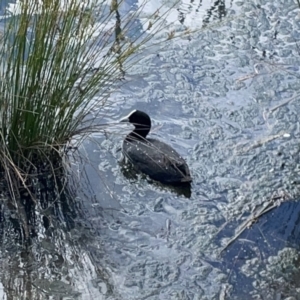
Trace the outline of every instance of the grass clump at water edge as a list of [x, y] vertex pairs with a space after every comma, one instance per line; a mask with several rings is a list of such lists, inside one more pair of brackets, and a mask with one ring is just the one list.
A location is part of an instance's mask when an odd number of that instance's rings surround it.
[[[152, 36], [144, 35], [143, 26], [138, 29], [135, 22], [147, 1], [133, 13], [121, 17], [119, 11], [122, 1], [112, 1], [110, 7], [99, 1], [92, 0], [84, 3], [76, 0], [65, 1], [57, 0], [36, 1], [24, 0], [15, 6], [17, 11], [4, 19], [4, 30], [0, 42], [0, 55], [1, 59], [0, 70], [0, 170], [4, 175], [13, 196], [20, 186], [28, 190], [28, 179], [30, 174], [46, 161], [54, 171], [56, 161], [60, 162], [69, 141], [76, 136], [83, 138], [96, 127], [92, 124], [96, 117], [90, 113], [106, 105], [108, 94], [123, 76], [125, 71], [135, 60], [130, 60]], [[157, 12], [146, 21], [159, 31], [164, 18]], [[127, 37], [130, 31], [132, 38]]]

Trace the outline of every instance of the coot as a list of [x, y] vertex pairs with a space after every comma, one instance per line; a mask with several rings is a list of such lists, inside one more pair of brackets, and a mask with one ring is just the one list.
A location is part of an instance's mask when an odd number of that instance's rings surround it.
[[127, 161], [129, 161], [136, 170], [145, 174], [154, 180], [164, 183], [174, 184], [179, 183], [188, 183], [192, 181], [189, 169], [184, 159], [170, 146], [158, 140], [150, 138], [146, 138], [151, 128], [151, 120], [148, 114], [139, 110], [135, 110], [121, 120], [121, 122], [128, 122], [134, 125], [135, 129], [131, 133], [127, 135], [123, 143], [123, 153]]

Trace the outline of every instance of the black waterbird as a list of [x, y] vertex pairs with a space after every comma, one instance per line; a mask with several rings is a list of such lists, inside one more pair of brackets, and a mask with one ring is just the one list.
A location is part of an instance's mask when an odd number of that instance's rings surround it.
[[172, 184], [181, 183], [189, 183], [192, 181], [189, 169], [185, 161], [173, 148], [161, 141], [147, 137], [147, 136], [151, 129], [151, 120], [148, 114], [139, 110], [135, 110], [121, 120], [121, 122], [128, 122], [134, 125], [135, 129], [131, 133], [127, 135], [123, 143], [123, 154], [128, 162], [129, 161], [136, 170], [145, 174], [154, 180], [164, 183]]

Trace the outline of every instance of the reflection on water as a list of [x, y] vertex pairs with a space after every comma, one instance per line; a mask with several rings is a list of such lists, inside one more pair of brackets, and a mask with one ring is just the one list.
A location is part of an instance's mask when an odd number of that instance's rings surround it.
[[[99, 243], [95, 243], [95, 238], [92, 225], [83, 213], [83, 209], [78, 198], [79, 192], [77, 188], [78, 182], [72, 182], [68, 179], [76, 178], [76, 174], [71, 174], [58, 176], [56, 181], [51, 180], [53, 173], [42, 173], [34, 179], [35, 195], [39, 195], [39, 201], [37, 206], [33, 205], [26, 205], [31, 202], [30, 196], [22, 195], [24, 206], [20, 205], [18, 209], [24, 207], [23, 218], [20, 218], [20, 214], [10, 205], [8, 198], [3, 204], [1, 214], [1, 253], [0, 257], [1, 267], [0, 278], [2, 287], [0, 291], [0, 299], [30, 299], [34, 300], [51, 298], [60, 299], [107, 299], [112, 292], [113, 288], [111, 284], [109, 274], [102, 263], [103, 252]], [[29, 238], [24, 232], [29, 227]]]
[[226, 15], [226, 9], [225, 2], [224, 0], [222, 1], [218, 0], [220, 1], [215, 1], [211, 8], [207, 11], [207, 15], [204, 19], [203, 22], [204, 24], [208, 24], [210, 21], [214, 20], [215, 16], [220, 20], [222, 20]]
[[[227, 249], [223, 255], [224, 263], [220, 267], [225, 269], [229, 266], [234, 269], [241, 269], [240, 275], [244, 284], [236, 286], [236, 294], [242, 299], [247, 299], [249, 288], [245, 290], [245, 285], [251, 286], [253, 273], [258, 274], [255, 281], [258, 285], [252, 290], [253, 295], [259, 296], [265, 299], [273, 299], [280, 295], [284, 298], [287, 297], [296, 297], [293, 299], [298, 299], [299, 293], [296, 289], [300, 288], [300, 284], [293, 279], [300, 277], [299, 266], [300, 258], [299, 253], [300, 247], [299, 243], [300, 237], [300, 203], [298, 198], [293, 201], [281, 204], [278, 208], [262, 216], [252, 227], [245, 231], [235, 243]], [[236, 280], [236, 275], [233, 271], [228, 279], [232, 282]], [[283, 276], [288, 268], [289, 277]], [[293, 288], [289, 288], [292, 282]], [[284, 249], [279, 251], [277, 249]]]
[[227, 14], [227, 10], [232, 8], [234, 0], [226, 0], [206, 1], [198, 0], [200, 1], [188, 0], [183, 0], [180, 4], [178, 10], [178, 19], [181, 24], [190, 27], [195, 28], [195, 26], [205, 26], [211, 22], [218, 20], [223, 20]]

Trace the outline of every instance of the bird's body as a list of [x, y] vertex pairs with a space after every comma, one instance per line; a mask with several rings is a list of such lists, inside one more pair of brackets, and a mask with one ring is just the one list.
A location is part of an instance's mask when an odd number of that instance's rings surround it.
[[144, 173], [153, 179], [160, 182], [173, 184], [176, 183], [186, 183], [192, 181], [188, 167], [185, 161], [172, 147], [161, 141], [146, 137], [151, 128], [151, 121], [149, 116], [143, 112], [136, 110], [129, 114], [123, 121], [128, 121], [136, 127], [125, 139], [123, 143], [123, 153], [125, 157], [137, 171]]

